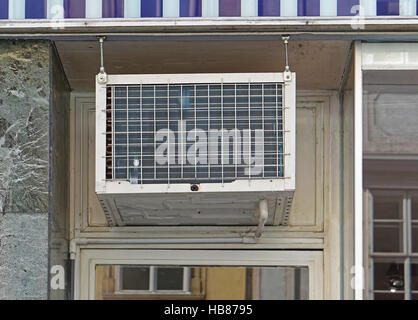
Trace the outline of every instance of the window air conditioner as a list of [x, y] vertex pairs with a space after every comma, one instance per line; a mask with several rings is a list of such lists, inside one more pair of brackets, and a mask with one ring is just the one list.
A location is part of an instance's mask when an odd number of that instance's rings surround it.
[[177, 74], [155, 75], [108, 75], [105, 84], [97, 79], [96, 88], [96, 191], [110, 226], [177, 225], [257, 225], [264, 207], [268, 210], [265, 223], [269, 225], [286, 225], [295, 188], [295, 73], [289, 76], [282, 73], [239, 73], [235, 74]]

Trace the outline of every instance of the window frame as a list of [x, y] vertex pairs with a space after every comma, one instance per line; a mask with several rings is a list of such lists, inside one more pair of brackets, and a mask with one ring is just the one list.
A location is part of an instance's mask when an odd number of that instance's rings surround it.
[[191, 293], [190, 287], [191, 275], [191, 268], [187, 267], [178, 267], [183, 269], [183, 281], [182, 290], [158, 290], [158, 274], [157, 274], [159, 266], [147, 266], [149, 269], [149, 290], [131, 290], [122, 288], [122, 269], [119, 264], [116, 268], [116, 273], [115, 294], [123, 294], [146, 295], [190, 295]]
[[[365, 230], [369, 236], [365, 244], [366, 266], [365, 264], [367, 279], [367, 298], [374, 300], [375, 293], [390, 293], [390, 290], [374, 290], [374, 262], [383, 262], [387, 259], [391, 261], [395, 260], [404, 265], [404, 289], [397, 292], [404, 294], [404, 300], [411, 300], [412, 295], [418, 295], [418, 290], [412, 290], [411, 285], [412, 281], [411, 264], [418, 264], [418, 251], [412, 251], [412, 228], [414, 223], [418, 223], [418, 219], [412, 219], [412, 197], [418, 195], [417, 190], [386, 188], [371, 188], [365, 190], [365, 211], [367, 215]], [[374, 200], [375, 194], [389, 193], [391, 192], [395, 195], [399, 195], [402, 202], [402, 228], [403, 250], [399, 252], [374, 252]]]
[[235, 250], [164, 250], [130, 249], [113, 250], [111, 249], [81, 249], [78, 262], [77, 263], [79, 267], [76, 273], [75, 294], [75, 299], [88, 300], [94, 300], [96, 296], [96, 265], [147, 265], [170, 266], [174, 265], [195, 266], [285, 266], [308, 267], [309, 273], [309, 299], [315, 300], [319, 300], [323, 299], [324, 282], [324, 256], [322, 250], [312, 251], [292, 251], [288, 250], [278, 251], [257, 251]]

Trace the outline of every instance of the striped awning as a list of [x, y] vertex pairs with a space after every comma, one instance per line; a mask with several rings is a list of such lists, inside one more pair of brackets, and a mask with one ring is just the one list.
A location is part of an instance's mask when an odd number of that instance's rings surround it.
[[303, 16], [314, 17], [353, 16], [357, 15], [368, 16], [417, 16], [417, 0], [0, 0], [0, 19], [12, 20], [25, 19], [71, 19], [75, 18], [88, 19], [114, 18], [185, 17], [261, 17], [265, 16], [276, 17], [292, 17]]

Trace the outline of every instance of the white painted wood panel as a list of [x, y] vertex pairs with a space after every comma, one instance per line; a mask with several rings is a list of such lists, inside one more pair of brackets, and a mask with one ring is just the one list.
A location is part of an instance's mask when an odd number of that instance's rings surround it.
[[[297, 175], [297, 187], [289, 223], [289, 227], [270, 227], [266, 230], [310, 231], [323, 232], [324, 208], [324, 146], [326, 137], [324, 135], [324, 118], [329, 111], [328, 101], [322, 97], [311, 97], [307, 96], [299, 98], [297, 106]], [[81, 229], [92, 231], [96, 228], [104, 227], [108, 224], [94, 191], [94, 161], [95, 157], [94, 104], [93, 99], [88, 100], [82, 99], [76, 107], [78, 111], [76, 121], [83, 123], [79, 140], [80, 148], [78, 152], [85, 151], [75, 157], [84, 163], [80, 169], [82, 173], [79, 177], [84, 185], [79, 191], [86, 193], [87, 197], [80, 194], [82, 206], [84, 205]]]
[[90, 105], [90, 103], [86, 113], [86, 117], [88, 120], [88, 169], [86, 173], [88, 177], [88, 225], [97, 226], [106, 226], [107, 222], [102, 208], [95, 193], [95, 151], [95, 105]]
[[323, 160], [323, 112], [324, 106], [319, 102], [311, 102], [309, 97], [299, 101], [297, 105], [296, 136], [297, 134], [296, 143], [297, 148], [296, 157], [296, 190], [289, 222], [289, 226], [304, 226], [315, 227], [317, 230], [322, 228], [323, 203], [322, 199], [323, 189]]

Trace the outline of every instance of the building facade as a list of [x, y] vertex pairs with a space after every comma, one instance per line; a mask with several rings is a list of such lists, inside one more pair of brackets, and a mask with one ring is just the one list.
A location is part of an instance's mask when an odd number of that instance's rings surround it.
[[[0, 299], [418, 299], [418, 150], [417, 137], [418, 0], [0, 0]], [[211, 163], [210, 129], [220, 129], [221, 156]], [[262, 157], [255, 152], [263, 144]]]

